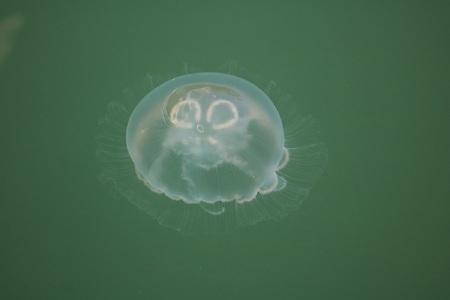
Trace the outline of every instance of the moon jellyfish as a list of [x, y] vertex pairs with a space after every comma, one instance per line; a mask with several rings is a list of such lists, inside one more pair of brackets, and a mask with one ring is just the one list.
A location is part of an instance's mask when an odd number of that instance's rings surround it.
[[[100, 122], [102, 131], [97, 140], [98, 144], [97, 156], [103, 168], [100, 178], [115, 194], [127, 199], [154, 218], [161, 224], [186, 234], [204, 233], [209, 234], [232, 231], [242, 226], [251, 225], [264, 220], [278, 220], [300, 206], [323, 171], [327, 160], [326, 145], [319, 139], [317, 122], [310, 116], [304, 116], [296, 109], [296, 101], [281, 92], [272, 81], [260, 88], [233, 72], [222, 73], [207, 72], [181, 75], [158, 85], [142, 98], [130, 95], [122, 102], [114, 102], [109, 105], [108, 113]], [[155, 78], [148, 77], [149, 84]]]

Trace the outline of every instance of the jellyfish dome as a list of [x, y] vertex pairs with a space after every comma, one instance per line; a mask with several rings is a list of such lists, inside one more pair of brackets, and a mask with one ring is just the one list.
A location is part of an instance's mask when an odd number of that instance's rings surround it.
[[117, 193], [123, 196], [151, 215], [162, 224], [186, 234], [227, 232], [242, 226], [256, 223], [263, 220], [278, 219], [299, 206], [308, 194], [313, 182], [320, 176], [327, 158], [325, 145], [317, 138], [317, 127], [314, 119], [294, 113], [295, 105], [289, 107], [292, 102], [278, 92], [280, 109], [288, 112], [285, 122], [277, 109], [275, 101], [253, 83], [231, 74], [217, 73], [194, 73], [173, 78], [153, 89], [132, 109], [131, 114], [125, 105], [116, 103], [110, 106], [107, 118], [103, 120], [102, 127], [107, 129], [99, 136], [99, 158], [106, 167], [100, 177]]
[[127, 130], [127, 148], [140, 178], [149, 188], [158, 193], [163, 193], [173, 200], [179, 200], [189, 204], [251, 201], [260, 193], [269, 193], [274, 190], [284, 188], [284, 180], [277, 173], [288, 158], [287, 152], [284, 146], [284, 133], [280, 117], [275, 107], [268, 97], [258, 88], [246, 80], [231, 75], [214, 73], [198, 73], [178, 77], [158, 87], [147, 95], [135, 108], [129, 120]]

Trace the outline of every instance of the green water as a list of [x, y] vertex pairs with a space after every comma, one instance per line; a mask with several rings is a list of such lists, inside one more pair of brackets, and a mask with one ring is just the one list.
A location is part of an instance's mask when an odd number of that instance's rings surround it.
[[[365, 2], [357, 1], [232, 1], [93, 1], [89, 3], [53, 1], [6, 1], [0, 10], [0, 21], [15, 14], [23, 24], [9, 40], [15, 49], [0, 63], [0, 133], [2, 137], [0, 175], [0, 299], [445, 299], [449, 297], [449, 173], [450, 61], [448, 4], [444, 2], [398, 1]], [[261, 223], [224, 236], [183, 236], [163, 227], [124, 199], [116, 198], [97, 180], [100, 169], [95, 156], [99, 117], [105, 114], [108, 103], [122, 99], [123, 88], [132, 87], [147, 75], [176, 74], [185, 66], [211, 71], [232, 60], [236, 60], [253, 74], [274, 80], [280, 89], [296, 98], [302, 110], [320, 120], [323, 139], [327, 143], [329, 159], [324, 173], [301, 208], [276, 223]]]

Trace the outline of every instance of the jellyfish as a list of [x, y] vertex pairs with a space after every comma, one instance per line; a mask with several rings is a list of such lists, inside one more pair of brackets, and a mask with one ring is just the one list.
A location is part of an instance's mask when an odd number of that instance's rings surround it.
[[[327, 159], [327, 148], [319, 137], [318, 125], [313, 117], [298, 112], [296, 102], [278, 89], [274, 83], [269, 81], [263, 89], [241, 76], [235, 67], [231, 73], [229, 67], [228, 72], [209, 72], [189, 73], [174, 77], [153, 88], [135, 104], [136, 95], [127, 97], [125, 101], [111, 103], [106, 116], [100, 122], [102, 130], [97, 139], [98, 145], [97, 156], [103, 168], [100, 178], [117, 195], [127, 199], [151, 216], [159, 223], [185, 234], [212, 234], [233, 231], [240, 227], [257, 223], [264, 220], [278, 220], [299, 207], [324, 169]], [[154, 81], [154, 77], [148, 77], [148, 82]]]

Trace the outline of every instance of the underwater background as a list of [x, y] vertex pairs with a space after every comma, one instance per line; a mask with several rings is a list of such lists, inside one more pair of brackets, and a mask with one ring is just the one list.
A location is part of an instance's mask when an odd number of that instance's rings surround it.
[[[265, 1], [39, 1], [5, 0], [0, 5], [0, 134], [2, 138], [0, 170], [0, 299], [445, 299], [450, 297], [450, 237], [449, 233], [450, 193], [449, 125], [450, 115], [449, 3], [445, 1]], [[101, 169], [96, 160], [96, 138], [99, 130], [98, 119], [105, 114], [109, 102], [122, 100], [124, 89], [131, 87], [148, 75], [176, 74], [186, 67], [212, 72], [230, 61], [237, 61], [251, 73], [275, 81], [278, 87], [295, 98], [302, 113], [311, 114], [320, 122], [329, 157], [325, 170], [302, 207], [278, 222], [263, 222], [226, 235], [184, 236], [164, 227], [126, 200], [113, 196], [98, 178]]]

